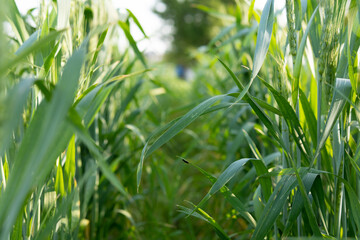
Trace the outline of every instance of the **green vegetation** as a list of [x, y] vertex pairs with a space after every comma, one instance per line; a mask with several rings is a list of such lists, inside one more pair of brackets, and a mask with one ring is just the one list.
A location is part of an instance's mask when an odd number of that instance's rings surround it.
[[[35, 17], [30, 10], [26, 16], [21, 16], [13, 0], [8, 0], [0, 12], [1, 29], [0, 47], [2, 55], [0, 59], [0, 239], [275, 239], [290, 238], [333, 239], [360, 238], [360, 134], [358, 52], [360, 44], [360, 6], [358, 1], [302, 1], [286, 0], [286, 25], [274, 8], [275, 0], [267, 0], [261, 13], [254, 9], [254, 2], [236, 1], [230, 9], [199, 5], [195, 6], [225, 26], [202, 49], [191, 52], [198, 64], [192, 68], [196, 76], [190, 83], [172, 76], [173, 64], [150, 64], [138, 48], [130, 30], [137, 27], [147, 37], [135, 15], [129, 9], [127, 17], [120, 19], [108, 1], [43, 1]], [[120, 38], [127, 39], [128, 45], [118, 45]]]
[[159, 10], [155, 7], [154, 12], [172, 26], [173, 30], [169, 36], [163, 36], [172, 39], [172, 46], [171, 51], [167, 54], [167, 58], [176, 63], [191, 67], [193, 60], [191, 54], [191, 50], [207, 44], [222, 25], [222, 22], [217, 19], [213, 18], [203, 10], [210, 6], [212, 9], [221, 8], [230, 10], [234, 9], [235, 1], [231, 0], [224, 0], [220, 2], [215, 0], [203, 0], [199, 1], [187, 0], [159, 0], [156, 6], [163, 6], [164, 9]]

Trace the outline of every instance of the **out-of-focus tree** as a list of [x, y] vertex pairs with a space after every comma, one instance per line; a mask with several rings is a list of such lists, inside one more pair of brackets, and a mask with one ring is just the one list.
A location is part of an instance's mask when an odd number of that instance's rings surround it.
[[189, 65], [191, 62], [189, 51], [192, 48], [196, 48], [207, 44], [213, 36], [213, 29], [222, 24], [219, 20], [212, 17], [207, 13], [195, 7], [198, 4], [208, 6], [214, 9], [218, 9], [221, 5], [223, 7], [227, 5], [235, 5], [235, 0], [225, 0], [221, 1], [215, 0], [159, 0], [158, 4], [163, 7], [159, 8], [155, 7], [154, 12], [169, 23], [174, 28], [171, 34], [172, 42], [172, 47], [167, 56], [168, 58], [178, 64], [185, 65]]

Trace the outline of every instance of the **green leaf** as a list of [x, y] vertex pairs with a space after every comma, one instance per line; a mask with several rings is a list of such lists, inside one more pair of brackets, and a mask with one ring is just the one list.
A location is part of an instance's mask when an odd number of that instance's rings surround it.
[[194, 121], [207, 110], [216, 102], [225, 98], [229, 96], [226, 95], [218, 95], [206, 100], [191, 110], [182, 117], [177, 121], [162, 134], [154, 143], [150, 145], [149, 140], [145, 145], [142, 152], [140, 162], [137, 169], [137, 183], [138, 189], [140, 184], [143, 166], [145, 158], [166, 143], [176, 135], [182, 130]]
[[335, 88], [333, 89], [337, 90], [334, 93], [327, 119], [323, 132], [320, 138], [320, 141], [318, 145], [314, 156], [312, 162], [311, 167], [320, 152], [326, 141], [326, 140], [330, 134], [332, 129], [336, 122], [346, 102], [346, 99], [349, 95], [351, 91], [351, 84], [349, 79], [340, 78], [336, 78]]
[[230, 34], [231, 30], [235, 29], [236, 25], [235, 23], [232, 24], [222, 29], [218, 35], [217, 35], [212, 39], [211, 40], [208, 45], [209, 48], [214, 46], [212, 45], [216, 45], [214, 44], [219, 41], [227, 35]]
[[180, 208], [179, 212], [185, 213], [185, 214], [193, 216], [198, 218], [207, 222], [212, 226], [213, 226], [216, 232], [220, 239], [228, 240], [230, 239], [221, 226], [208, 214], [203, 210], [199, 208], [198, 207], [198, 212], [199, 210], [200, 214], [196, 212], [192, 212], [192, 210], [188, 208], [181, 206], [177, 206]]
[[194, 212], [196, 211], [198, 207], [202, 207], [206, 201], [207, 201], [218, 191], [225, 186], [225, 184], [231, 180], [241, 169], [249, 160], [255, 160], [252, 158], [245, 158], [236, 161], [230, 164], [221, 174], [217, 179], [208, 192], [193, 211]]
[[306, 158], [310, 160], [311, 153], [312, 153], [307, 140], [304, 132], [300, 124], [296, 114], [293, 109], [285, 98], [269, 84], [266, 81], [262, 80], [263, 84], [271, 91], [276, 101], [279, 106], [280, 111], [281, 111], [286, 122], [288, 126], [290, 132], [293, 137], [299, 148], [306, 157]]
[[245, 96], [249, 90], [254, 80], [259, 72], [262, 65], [266, 57], [269, 47], [271, 39], [272, 32], [274, 20], [274, 4], [273, 0], [267, 0], [262, 13], [259, 25], [255, 52], [254, 55], [252, 72], [250, 80], [248, 84], [242, 89], [240, 94], [237, 99], [237, 102], [241, 100]]
[[58, 195], [59, 193], [61, 197], [64, 197], [66, 193], [65, 188], [65, 186], [63, 174], [62, 167], [60, 163], [60, 161], [57, 167], [57, 171], [55, 179], [55, 190]]
[[29, 34], [27, 31], [25, 23], [22, 17], [21, 16], [19, 11], [14, 0], [8, 0], [4, 6], [6, 10], [2, 13], [6, 13], [9, 21], [11, 25], [16, 37], [20, 44], [21, 44], [26, 41], [25, 40], [29, 38]]
[[[301, 195], [300, 191], [298, 189], [295, 194], [293, 202], [293, 204], [289, 213], [285, 228], [282, 237], [287, 237], [290, 232], [292, 224], [296, 221], [296, 219], [300, 213], [304, 206], [304, 200]], [[310, 174], [305, 175], [303, 179], [302, 178], [307, 193], [309, 193], [310, 189], [311, 189], [316, 178], [318, 178], [320, 182], [321, 181], [319, 176], [320, 175], [312, 173], [308, 173]]]
[[264, 161], [260, 153], [255, 144], [248, 134], [244, 129], [243, 131], [244, 135], [247, 140], [249, 144], [250, 148], [255, 156], [259, 160], [252, 160], [252, 162], [255, 167], [257, 174], [260, 178], [259, 180], [265, 201], [268, 201], [272, 191], [272, 185], [271, 178], [267, 177], [260, 177], [263, 175], [269, 174]]
[[76, 168], [75, 149], [75, 135], [73, 135], [68, 145], [66, 153], [66, 159], [64, 168], [65, 172], [65, 174], [67, 185], [66, 184], [67, 192], [69, 192], [70, 193], [72, 189], [72, 184], [74, 177], [75, 179]]
[[273, 106], [262, 100], [255, 97], [252, 97], [255, 102], [262, 108], [280, 116], [282, 116], [282, 115], [281, 111], [276, 108]]
[[[317, 141], [317, 123], [314, 112], [313, 111], [304, 93], [300, 88], [299, 90], [299, 97], [301, 104], [302, 107], [304, 111], [303, 111], [309, 130], [311, 138], [313, 143], [316, 143]], [[314, 148], [316, 145], [317, 144], [314, 144]]]
[[130, 32], [128, 25], [124, 22], [122, 21], [118, 21], [118, 24], [122, 29], [125, 35], [128, 40], [130, 45], [138, 58], [147, 69], [147, 65], [145, 60], [142, 54], [139, 50], [136, 42], [133, 38]]
[[[282, 140], [280, 137], [280, 132], [276, 124], [274, 124], [272, 120], [268, 117], [260, 106], [248, 92], [245, 92], [245, 94], [244, 101], [248, 102], [251, 107], [259, 118], [267, 128], [272, 136], [274, 137], [276, 141], [280, 143], [282, 145], [284, 145]], [[242, 93], [243, 91], [244, 88], [241, 82], [231, 70], [224, 62], [219, 59], [218, 59], [228, 72]]]
[[104, 175], [115, 188], [125, 196], [129, 198], [129, 194], [126, 191], [124, 187], [118, 178], [111, 170], [101, 153], [99, 148], [95, 143], [88, 132], [88, 131], [82, 123], [80, 116], [76, 111], [75, 109], [72, 109], [68, 117], [68, 120], [76, 132], [79, 138], [88, 148], [90, 152], [94, 155], [97, 161], [96, 162], [99, 167]]
[[16, 240], [22, 240], [23, 238], [23, 233], [22, 235], [23, 229], [23, 216], [21, 211], [20, 214], [18, 216], [12, 232], [11, 234], [11, 238], [9, 239]]
[[213, 195], [223, 187], [226, 183], [232, 179], [235, 175], [244, 165], [246, 163], [250, 160], [255, 160], [252, 158], [243, 158], [245, 159], [241, 159], [234, 162], [228, 167], [226, 169], [218, 178], [217, 180], [211, 188], [208, 193], [209, 197]]
[[15, 53], [15, 55], [20, 55], [24, 52], [35, 43], [38, 39], [40, 35], [40, 31], [38, 30], [36, 31], [30, 35], [30, 37], [25, 40], [23, 44], [19, 47]]
[[22, 111], [26, 103], [27, 98], [31, 87], [35, 79], [23, 79], [11, 89], [9, 89], [7, 94], [1, 102], [0, 100], [0, 108], [1, 112], [0, 117], [0, 156], [3, 156], [4, 151], [8, 148], [11, 138], [11, 136], [14, 130], [18, 125], [20, 121]]
[[[320, 56], [320, 49], [322, 28], [321, 19], [319, 12], [318, 10], [315, 15], [314, 21], [309, 32], [309, 36], [314, 56], [317, 58], [321, 57]], [[314, 0], [308, 0], [307, 3], [307, 14], [308, 20], [313, 14], [315, 9], [318, 4], [318, 1]]]
[[[76, 88], [77, 88], [80, 75], [80, 70], [84, 61], [85, 55], [84, 49], [80, 48], [70, 57], [65, 66], [61, 78], [56, 86], [50, 102], [44, 100], [37, 109], [20, 145], [19, 150], [16, 156], [12, 174], [9, 175], [8, 187], [4, 194], [0, 198], [0, 214], [1, 238], [3, 238], [8, 234], [25, 199], [31, 189], [39, 184], [50, 172], [55, 163], [56, 159], [65, 148], [72, 134], [68, 132], [64, 121], [69, 110], [74, 100]], [[12, 208], [8, 207], [8, 202], [12, 202]]]
[[63, 32], [61, 31], [52, 31], [52, 32], [43, 38], [39, 39], [40, 40], [33, 42], [30, 46], [30, 44], [23, 48], [15, 57], [11, 57], [7, 62], [0, 66], [0, 76], [5, 74], [8, 70], [10, 68], [22, 63], [22, 60], [30, 54], [41, 49], [45, 47], [47, 43], [56, 39]]
[[145, 32], [140, 23], [134, 14], [128, 9], [126, 9], [129, 15], [134, 21], [135, 23], [141, 31], [146, 38], [148, 38], [148, 37]]
[[228, 44], [232, 43], [237, 40], [245, 36], [249, 36], [249, 34], [253, 34], [253, 33], [256, 29], [256, 27], [251, 27], [253, 28], [246, 28], [239, 30], [239, 31], [217, 46], [215, 47], [219, 49], [227, 45]]
[[360, 230], [360, 215], [358, 214], [357, 214], [360, 210], [360, 203], [359, 199], [357, 195], [349, 183], [344, 179], [339, 178], [340, 181], [343, 182], [346, 190], [346, 194], [348, 197], [348, 199], [350, 207], [350, 211], [353, 219], [356, 225], [358, 233]]
[[272, 32], [274, 20], [274, 1], [272, 0], [267, 0], [267, 1], [262, 12], [261, 18], [260, 20], [257, 39], [255, 52], [254, 56], [252, 72], [251, 76], [251, 80], [247, 89], [250, 87], [252, 81], [257, 75], [264, 61], [267, 54], [270, 43]]
[[279, 215], [281, 210], [282, 210], [284, 205], [291, 190], [295, 187], [297, 183], [296, 178], [292, 175], [284, 175], [277, 184], [271, 196], [264, 209], [261, 217], [258, 221], [255, 229], [251, 239], [265, 239], [265, 237], [270, 230]]
[[97, 62], [98, 55], [104, 42], [107, 35], [108, 29], [106, 29], [106, 30], [102, 32], [99, 38], [96, 49], [93, 56], [92, 61], [90, 67], [91, 65], [89, 72], [89, 79], [90, 81], [94, 72], [94, 69], [96, 65], [96, 60]]
[[299, 80], [301, 69], [302, 63], [302, 59], [306, 43], [307, 37], [312, 25], [314, 19], [316, 14], [319, 7], [317, 7], [314, 11], [308, 23], [308, 25], [302, 37], [302, 39], [298, 49], [297, 50], [296, 58], [294, 66], [294, 80], [292, 86], [292, 98], [294, 106], [296, 105], [298, 97], [299, 87]]
[[45, 77], [48, 73], [53, 62], [55, 57], [59, 51], [61, 47], [60, 42], [58, 42], [54, 47], [48, 56], [46, 57], [43, 68], [44, 74]]
[[[254, 227], [256, 226], [256, 222], [252, 216], [247, 210], [243, 203], [231, 192], [229, 188], [224, 185], [220, 190], [220, 191], [228, 202], [231, 204], [234, 209], [238, 211], [241, 216], [246, 220]], [[213, 176], [209, 173], [195, 164], [191, 162], [187, 161], [183, 159], [185, 162], [193, 166], [197, 169], [204, 175], [214, 184], [217, 180], [217, 178]]]

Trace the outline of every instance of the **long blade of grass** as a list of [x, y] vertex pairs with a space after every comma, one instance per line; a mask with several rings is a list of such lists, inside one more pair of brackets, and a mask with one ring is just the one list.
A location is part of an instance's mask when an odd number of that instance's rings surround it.
[[262, 80], [263, 84], [271, 91], [279, 107], [288, 126], [290, 132], [294, 139], [297, 144], [297, 145], [304, 155], [310, 162], [311, 156], [311, 151], [307, 140], [304, 132], [300, 124], [296, 114], [291, 106], [285, 98], [269, 84], [266, 81]]
[[264, 209], [261, 217], [257, 223], [257, 225], [251, 239], [264, 239], [267, 234], [270, 230], [279, 215], [290, 192], [297, 184], [296, 178], [292, 175], [284, 175], [277, 184], [271, 196]]
[[[221, 174], [217, 179], [215, 183], [212, 186], [206, 195], [200, 202], [197, 206], [198, 207], [202, 207], [205, 202], [207, 201], [227, 183], [235, 176], [248, 161], [253, 160], [253, 158], [245, 158], [236, 161], [229, 165]], [[195, 213], [196, 209], [194, 209]]]
[[128, 25], [124, 22], [122, 21], [118, 21], [118, 25], [120, 26], [129, 42], [130, 45], [135, 53], [137, 57], [147, 69], [147, 64], [145, 60], [145, 59], [142, 54], [139, 50], [136, 42], [132, 36], [129, 29]]
[[0, 101], [1, 107], [4, 111], [0, 116], [1, 127], [0, 130], [0, 156], [3, 156], [4, 150], [8, 148], [12, 133], [16, 127], [19, 123], [21, 115], [27, 99], [31, 87], [35, 79], [22, 79], [19, 83], [9, 90], [7, 95], [4, 100], [5, 101]]
[[256, 169], [257, 174], [260, 178], [259, 180], [265, 201], [268, 201], [272, 191], [272, 185], [271, 178], [267, 177], [262, 177], [260, 176], [268, 174], [268, 172], [264, 161], [260, 152], [256, 146], [254, 142], [245, 130], [243, 130], [244, 135], [249, 144], [249, 146], [255, 156], [255, 157], [260, 160], [251, 160], [254, 165]]
[[274, 0], [267, 0], [262, 13], [259, 25], [258, 33], [255, 52], [254, 54], [253, 67], [250, 80], [248, 84], [242, 89], [240, 94], [237, 100], [238, 103], [241, 99], [245, 96], [249, 90], [253, 82], [260, 70], [260, 69], [264, 62], [268, 51], [271, 39], [272, 32], [274, 20]]
[[296, 58], [294, 66], [294, 80], [292, 86], [292, 98], [294, 106], [297, 102], [298, 95], [299, 89], [299, 80], [301, 69], [302, 63], [302, 59], [306, 43], [307, 37], [312, 25], [314, 19], [316, 14], [319, 7], [317, 7], [314, 11], [309, 21], [306, 29], [302, 37], [302, 39], [298, 49], [297, 50]]
[[[299, 90], [299, 97], [301, 104], [302, 107], [304, 111], [303, 111], [309, 130], [311, 138], [313, 143], [316, 143], [317, 141], [317, 124], [314, 112], [313, 111], [304, 93], [300, 88]], [[316, 145], [317, 144], [314, 144], [314, 148]]]
[[[297, 191], [294, 197], [293, 204], [289, 213], [287, 221], [285, 227], [282, 237], [287, 237], [291, 229], [292, 224], [296, 221], [297, 218], [304, 206], [304, 201], [299, 191]], [[317, 177], [320, 179], [318, 174], [310, 173], [306, 175], [305, 175], [303, 179], [303, 182], [307, 192], [308, 194], [314, 182]]]
[[267, 54], [270, 43], [272, 32], [274, 20], [274, 1], [272, 0], [267, 0], [267, 1], [262, 12], [261, 18], [260, 20], [257, 39], [255, 52], [254, 55], [253, 65], [251, 77], [252, 81], [256, 77], [264, 61]]
[[25, 22], [21, 16], [19, 11], [14, 0], [8, 0], [4, 6], [6, 10], [4, 13], [7, 14], [8, 19], [11, 25], [16, 37], [20, 44], [22, 44], [25, 40], [29, 38], [29, 34], [26, 28]]
[[200, 208], [198, 208], [198, 210], [200, 213], [200, 214], [196, 212], [192, 212], [192, 210], [183, 206], [179, 206], [180, 210], [179, 211], [188, 215], [194, 216], [207, 222], [212, 226], [213, 226], [216, 232], [220, 239], [228, 240], [230, 239], [223, 229], [210, 215]]
[[144, 160], [148, 156], [167, 142], [180, 132], [182, 130], [194, 121], [214, 104], [214, 103], [227, 97], [227, 95], [218, 95], [206, 100], [191, 110], [182, 117], [177, 121], [160, 136], [153, 144], [149, 145], [149, 142], [147, 142], [143, 149], [141, 156], [140, 162], [137, 169], [137, 185], [139, 189], [140, 184], [143, 166]]
[[320, 138], [320, 141], [318, 146], [313, 157], [312, 164], [311, 163], [310, 168], [314, 162], [316, 158], [319, 154], [321, 150], [324, 145], [326, 140], [330, 134], [330, 133], [338, 118], [346, 102], [347, 101], [343, 98], [350, 95], [348, 94], [350, 94], [352, 88], [351, 87], [350, 79], [336, 78], [335, 89], [337, 89], [334, 94], [330, 107], [330, 108], [324, 130]]
[[[256, 222], [254, 218], [252, 216], [247, 210], [243, 203], [231, 192], [229, 188], [224, 185], [220, 190], [220, 191], [228, 202], [232, 205], [232, 207], [238, 211], [241, 216], [245, 219], [254, 227], [256, 226]], [[213, 185], [217, 180], [217, 178], [213, 176], [209, 173], [195, 164], [186, 160], [183, 159], [184, 162], [189, 164], [193, 166], [197, 169], [210, 180]]]
[[[26, 132], [15, 160], [13, 171], [9, 178], [8, 185], [11, 190], [7, 191], [0, 199], [0, 222], [2, 238], [6, 236], [15, 220], [23, 203], [31, 188], [38, 185], [51, 170], [57, 157], [65, 148], [68, 141], [71, 136], [64, 132], [64, 121], [68, 111], [73, 103], [82, 65], [85, 57], [85, 50], [82, 47], [69, 58], [65, 67], [61, 78], [56, 86], [50, 102], [43, 101], [37, 110]], [[7, 207], [9, 202], [12, 202], [12, 208]], [[66, 134], [63, 138], [59, 136]]]
[[131, 11], [132, 10], [126, 9], [129, 15], [134, 21], [134, 22], [146, 38], [148, 38], [148, 37], [145, 32], [143, 28], [140, 23], [136, 17]]
[[[270, 133], [276, 140], [278, 142], [282, 145], [284, 145], [281, 138], [280, 137], [280, 132], [278, 128], [266, 114], [260, 106], [248, 92], [246, 92], [244, 101], [248, 102], [259, 118], [264, 124], [268, 129]], [[230, 75], [240, 90], [240, 91], [244, 92], [243, 90], [244, 88], [241, 82], [231, 70], [222, 60], [218, 59], [219, 61], [224, 67]]]
[[48, 34], [48, 35], [43, 38], [42, 38], [30, 45], [30, 44], [25, 48], [23, 48], [19, 54], [10, 58], [7, 62], [0, 66], [0, 76], [5, 74], [6, 72], [7, 74], [8, 69], [17, 65], [22, 62], [22, 60], [30, 54], [34, 52], [38, 51], [44, 47], [46, 47], [46, 43], [47, 43], [56, 39], [61, 35], [63, 31], [53, 31]]

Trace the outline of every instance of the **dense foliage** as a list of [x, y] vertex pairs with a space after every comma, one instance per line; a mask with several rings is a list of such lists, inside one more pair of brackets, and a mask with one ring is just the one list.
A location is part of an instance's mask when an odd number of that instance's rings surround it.
[[[229, 9], [198, 5], [197, 9], [225, 25], [203, 48], [192, 52], [198, 63], [193, 69], [195, 76], [190, 83], [174, 77], [172, 63], [149, 63], [139, 50], [130, 29], [137, 28], [143, 31], [141, 24], [129, 9], [126, 16], [119, 16], [109, 1], [43, 1], [35, 15], [32, 10], [22, 17], [13, 0], [8, 0], [0, 10], [0, 26], [3, 36], [0, 40], [0, 156], [0, 239], [277, 239], [289, 237], [321, 239], [359, 238], [360, 234], [360, 161], [358, 52], [360, 44], [359, 1], [314, 0], [300, 1], [286, 0], [285, 19], [274, 10], [275, 0], [267, 0], [261, 12], [254, 10], [254, 2], [238, 1]], [[120, 38], [127, 39], [128, 45], [118, 45]]]

